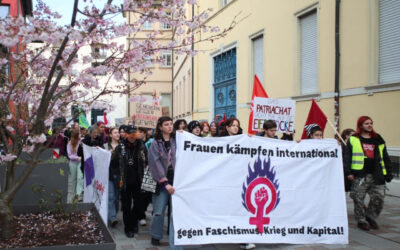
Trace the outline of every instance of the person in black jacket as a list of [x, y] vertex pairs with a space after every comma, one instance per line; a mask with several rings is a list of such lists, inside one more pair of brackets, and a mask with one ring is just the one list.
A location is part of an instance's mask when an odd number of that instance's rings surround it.
[[[357, 130], [355, 134], [349, 138], [346, 149], [344, 153], [344, 167], [345, 175], [352, 183], [350, 196], [354, 202], [354, 210], [356, 219], [358, 223], [358, 227], [363, 230], [378, 229], [378, 225], [375, 220], [379, 215], [383, 207], [384, 197], [385, 182], [390, 182], [393, 178], [392, 173], [391, 162], [386, 147], [385, 142], [381, 136], [374, 131], [372, 119], [367, 116], [361, 116], [357, 122]], [[367, 193], [370, 197], [370, 202], [366, 208], [363, 202]]]
[[120, 185], [121, 189], [121, 194], [123, 217], [125, 233], [128, 238], [134, 237], [134, 233], [138, 233], [138, 223], [140, 212], [142, 211], [143, 201], [141, 194], [141, 185], [144, 173], [144, 169], [147, 164], [147, 150], [143, 141], [139, 139], [139, 135], [135, 126], [133, 125], [128, 125], [125, 131], [126, 133], [125, 138], [119, 148], [121, 156], [120, 167], [121, 181]]

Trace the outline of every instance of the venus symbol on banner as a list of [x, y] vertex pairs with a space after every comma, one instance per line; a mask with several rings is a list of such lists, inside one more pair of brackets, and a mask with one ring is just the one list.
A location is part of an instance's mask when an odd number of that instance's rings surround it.
[[[268, 225], [270, 222], [270, 218], [263, 215], [267, 215], [275, 209], [279, 203], [280, 199], [278, 188], [279, 188], [278, 180], [276, 178], [276, 173], [271, 165], [271, 161], [269, 157], [268, 161], [261, 161], [260, 157], [254, 162], [254, 171], [251, 170], [250, 163], [248, 168], [249, 174], [245, 183], [243, 183], [242, 200], [243, 206], [251, 213], [255, 215], [255, 217], [249, 217], [249, 224], [256, 225], [259, 232], [263, 233], [263, 225]], [[247, 181], [247, 187], [245, 184]]]

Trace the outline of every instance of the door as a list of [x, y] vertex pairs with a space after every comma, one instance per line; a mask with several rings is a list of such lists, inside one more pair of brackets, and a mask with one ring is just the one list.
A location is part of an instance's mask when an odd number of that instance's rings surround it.
[[236, 47], [215, 57], [214, 58], [214, 84], [213, 82], [214, 90], [214, 115], [220, 115], [220, 119], [222, 119], [226, 113], [226, 118], [236, 117]]

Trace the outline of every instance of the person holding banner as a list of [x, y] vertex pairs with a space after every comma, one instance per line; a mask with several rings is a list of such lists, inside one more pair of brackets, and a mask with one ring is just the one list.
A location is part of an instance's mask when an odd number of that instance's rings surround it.
[[[384, 201], [384, 196], [385, 182], [390, 182], [393, 178], [390, 158], [388, 154], [385, 142], [381, 136], [373, 130], [373, 122], [371, 118], [367, 116], [361, 116], [357, 122], [357, 130], [355, 134], [349, 138], [347, 145], [347, 149], [344, 154], [344, 159], [345, 175], [349, 180], [353, 181], [350, 196], [354, 202], [354, 211], [357, 222], [357, 226], [361, 229], [367, 231], [371, 229], [379, 229], [376, 219], [382, 210]], [[363, 201], [367, 193], [370, 197], [370, 201], [366, 209]]]
[[141, 195], [141, 184], [144, 173], [144, 168], [147, 164], [147, 150], [142, 140], [138, 139], [139, 137], [136, 127], [133, 125], [128, 125], [125, 131], [126, 135], [120, 147], [121, 152], [120, 171], [121, 176], [120, 181], [123, 217], [125, 233], [128, 238], [133, 238], [135, 233], [138, 233], [138, 226], [139, 216], [142, 210], [143, 201]]
[[[175, 135], [173, 129], [172, 119], [170, 117], [162, 116], [158, 120], [153, 142], [150, 147], [148, 154], [149, 160], [149, 168], [154, 179], [158, 182], [161, 187], [159, 192], [154, 194], [152, 198], [153, 212], [152, 222], [150, 231], [152, 239], [151, 240], [151, 244], [158, 247], [163, 236], [164, 215], [167, 204], [171, 204], [170, 201], [171, 195], [173, 195], [175, 191], [173, 184], [173, 180], [174, 174], [176, 157], [175, 159], [176, 150]], [[183, 247], [177, 246], [174, 245], [174, 231], [172, 213], [171, 215], [169, 234], [169, 239], [170, 249], [183, 249]]]
[[210, 126], [207, 121], [202, 121], [200, 124], [201, 132], [201, 136], [204, 137], [211, 137]]
[[275, 121], [271, 120], [266, 120], [263, 125], [263, 127], [264, 131], [258, 133], [255, 135], [260, 136], [274, 139], [278, 139], [278, 137], [276, 135], [277, 129], [277, 125]]
[[323, 139], [323, 131], [321, 127], [319, 125], [315, 124], [312, 124], [308, 126], [306, 130], [308, 135], [308, 139]]
[[111, 159], [109, 169], [109, 174], [108, 197], [108, 218], [111, 223], [111, 226], [114, 227], [119, 223], [116, 217], [119, 207], [119, 192], [120, 170], [120, 165], [119, 167], [120, 160], [120, 156], [117, 151], [117, 147], [119, 146], [120, 142], [120, 135], [118, 129], [114, 127], [110, 129], [110, 141], [103, 145], [105, 149], [111, 152]]
[[230, 136], [237, 135], [239, 131], [240, 126], [240, 122], [237, 118], [233, 117], [226, 120], [223, 125], [222, 131], [220, 136]]
[[[238, 134], [240, 126], [240, 122], [237, 118], [233, 117], [228, 119], [224, 122], [223, 132], [222, 130], [221, 136], [233, 136]], [[252, 243], [249, 243], [245, 244], [240, 244], [240, 248], [245, 249], [253, 249], [257, 246], [256, 245]]]
[[200, 123], [196, 120], [192, 120], [188, 125], [188, 132], [189, 132], [197, 136], [201, 136], [201, 127]]

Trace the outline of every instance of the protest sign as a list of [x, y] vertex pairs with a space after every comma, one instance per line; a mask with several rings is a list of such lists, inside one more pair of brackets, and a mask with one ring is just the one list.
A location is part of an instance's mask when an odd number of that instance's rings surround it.
[[132, 119], [135, 123], [135, 126], [138, 127], [152, 128], [156, 128], [158, 119], [162, 114], [162, 110], [161, 106], [152, 105], [136, 102], [133, 105], [132, 113], [133, 113]]
[[256, 136], [251, 137], [243, 135], [215, 138], [203, 138], [185, 132], [176, 134], [177, 149], [174, 182], [175, 193], [172, 195], [175, 245], [191, 245], [217, 243], [275, 243], [308, 244], [320, 243], [331, 244], [348, 244], [348, 226], [345, 196], [341, 148], [334, 139], [314, 140], [304, 140], [299, 143]]
[[286, 99], [274, 99], [270, 98], [254, 97], [253, 117], [252, 130], [262, 131], [264, 121], [269, 120], [274, 120], [277, 124], [277, 132], [287, 132], [285, 131], [294, 132], [295, 112], [296, 103], [294, 100]]
[[170, 114], [169, 107], [167, 106], [163, 106], [162, 109], [162, 116], [170, 116]]
[[108, 212], [108, 192], [109, 166], [111, 158], [111, 153], [103, 149], [94, 147], [90, 147], [84, 144], [83, 143], [84, 159], [84, 169], [85, 173], [84, 184], [84, 199], [83, 199], [85, 203], [94, 203], [100, 214], [100, 215], [107, 226], [108, 218], [107, 220]]

